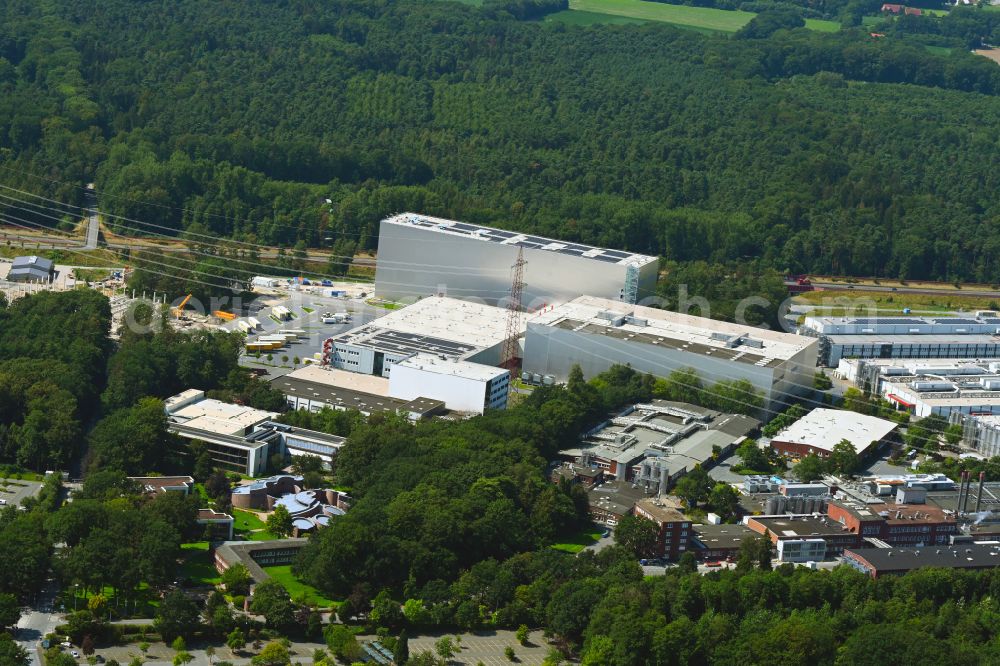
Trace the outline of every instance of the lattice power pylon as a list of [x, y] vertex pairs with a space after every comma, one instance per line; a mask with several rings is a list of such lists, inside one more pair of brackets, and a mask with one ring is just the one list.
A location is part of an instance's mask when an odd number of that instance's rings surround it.
[[518, 361], [518, 340], [520, 332], [520, 324], [524, 283], [524, 267], [527, 263], [523, 256], [523, 248], [519, 248], [517, 259], [512, 266], [512, 280], [507, 307], [507, 317], [505, 337], [501, 355], [501, 366], [510, 369], [516, 368]]

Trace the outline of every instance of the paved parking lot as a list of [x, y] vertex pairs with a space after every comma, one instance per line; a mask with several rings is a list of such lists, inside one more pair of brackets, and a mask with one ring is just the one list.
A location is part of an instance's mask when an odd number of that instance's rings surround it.
[[[260, 360], [246, 354], [240, 358], [241, 365], [265, 370], [269, 378], [279, 377], [293, 370], [292, 358], [298, 357], [300, 361], [322, 351], [323, 342], [330, 337], [358, 327], [388, 313], [386, 309], [369, 305], [363, 301], [326, 297], [314, 294], [296, 292], [288, 299], [272, 299], [275, 305], [284, 305], [296, 316], [291, 321], [277, 322], [269, 316], [272, 305], [267, 306], [254, 315], [263, 328], [253, 336], [270, 334], [284, 330], [304, 330], [307, 336], [291, 343], [284, 348], [270, 353], [273, 361], [267, 362], [265, 353]], [[319, 318], [323, 312], [350, 312], [353, 321], [342, 324], [323, 324]], [[224, 325], [228, 330], [238, 330], [236, 321]], [[290, 359], [287, 363], [280, 361], [285, 355]]]
[[[527, 646], [521, 646], [516, 639], [514, 631], [500, 630], [461, 634], [461, 649], [449, 660], [449, 664], [474, 666], [481, 662], [487, 666], [510, 666], [511, 662], [504, 656], [504, 649], [509, 646], [514, 648], [518, 664], [529, 666], [540, 666], [550, 649], [540, 630], [531, 632]], [[152, 645], [145, 657], [144, 666], [171, 666], [175, 652], [162, 643]], [[124, 665], [141, 653], [136, 645], [128, 645], [96, 650], [107, 659], [114, 658]], [[454, 634], [437, 634], [433, 635], [414, 636], [409, 639], [410, 655], [425, 651], [435, 653], [435, 643], [441, 636], [448, 635], [454, 638]], [[292, 646], [292, 663], [310, 664], [314, 650], [318, 648], [326, 649], [325, 644], [296, 642]], [[250, 666], [253, 652], [244, 652], [234, 658], [229, 649], [223, 646], [217, 646], [214, 661], [226, 660], [237, 666]], [[201, 645], [190, 645], [189, 652], [194, 658], [190, 666], [208, 666], [210, 662]], [[377, 637], [364, 635], [357, 637], [362, 643]]]
[[23, 500], [27, 497], [37, 495], [41, 488], [42, 484], [38, 482], [0, 478], [0, 500], [5, 500], [5, 504], [10, 505], [20, 505]]
[[[461, 634], [461, 649], [449, 660], [449, 664], [460, 664], [474, 666], [480, 662], [488, 666], [508, 666], [512, 663], [504, 655], [505, 648], [509, 646], [514, 649], [518, 664], [531, 665], [540, 665], [549, 651], [549, 646], [540, 631], [531, 632], [527, 646], [521, 646], [516, 639], [515, 632], [507, 630], [493, 631]], [[425, 651], [434, 652], [434, 644], [441, 635], [410, 637], [409, 642], [410, 655]]]

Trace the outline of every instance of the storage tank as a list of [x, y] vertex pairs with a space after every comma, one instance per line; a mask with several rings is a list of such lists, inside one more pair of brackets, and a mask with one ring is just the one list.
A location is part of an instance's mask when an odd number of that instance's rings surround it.
[[542, 375], [538, 373], [534, 373], [532, 376], [532, 381], [537, 384], [541, 384], [542, 380]]
[[548, 386], [550, 386], [554, 384], [555, 383], [555, 379], [553, 375], [545, 375], [543, 378], [543, 383]]
[[766, 501], [765, 508], [765, 514], [772, 515], [782, 513], [781, 504], [784, 498], [776, 497], [771, 497]]

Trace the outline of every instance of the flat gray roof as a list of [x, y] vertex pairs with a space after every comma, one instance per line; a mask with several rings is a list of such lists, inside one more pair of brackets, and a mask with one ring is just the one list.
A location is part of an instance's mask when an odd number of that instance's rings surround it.
[[382, 220], [386, 223], [414, 227], [440, 233], [465, 237], [476, 240], [535, 250], [551, 251], [556, 253], [590, 259], [609, 263], [643, 265], [657, 260], [655, 256], [644, 255], [622, 250], [608, 249], [566, 241], [561, 241], [535, 235], [411, 213], [404, 213]]
[[970, 544], [929, 546], [915, 548], [883, 548], [845, 549], [845, 555], [849, 553], [869, 564], [878, 572], [902, 572], [923, 567], [962, 568], [985, 568], [1000, 567], [1000, 547], [993, 545]]

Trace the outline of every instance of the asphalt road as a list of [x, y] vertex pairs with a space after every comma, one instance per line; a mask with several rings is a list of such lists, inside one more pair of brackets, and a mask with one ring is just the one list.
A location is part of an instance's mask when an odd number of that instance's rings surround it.
[[57, 625], [61, 622], [60, 617], [53, 610], [58, 588], [54, 580], [49, 580], [19, 621], [17, 625], [16, 639], [28, 652], [31, 659], [32, 666], [42, 666], [38, 653], [41, 641], [46, 634], [54, 632]]

